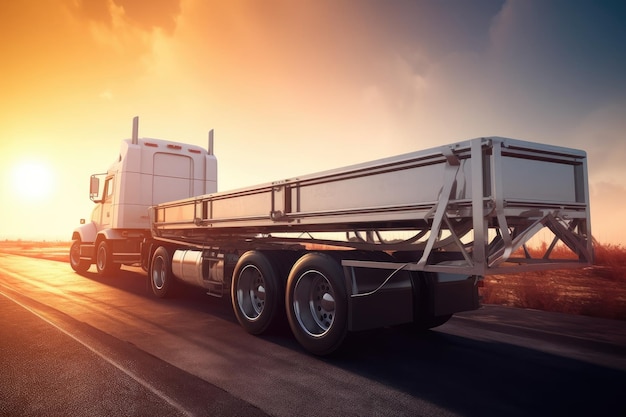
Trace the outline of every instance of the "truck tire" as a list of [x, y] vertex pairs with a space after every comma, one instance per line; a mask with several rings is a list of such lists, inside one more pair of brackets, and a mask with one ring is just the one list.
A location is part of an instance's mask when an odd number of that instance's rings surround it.
[[234, 271], [231, 289], [231, 299], [234, 312], [237, 319], [241, 325], [249, 334], [260, 334], [266, 331], [276, 320], [277, 315], [281, 314], [283, 308], [284, 286], [270, 257], [260, 251], [248, 251], [239, 259]]
[[337, 260], [326, 254], [312, 252], [304, 255], [295, 263], [288, 277], [285, 302], [289, 324], [294, 335], [300, 344], [307, 350], [316, 355], [327, 355], [338, 349], [347, 335], [348, 313], [348, 303], [343, 270]]
[[161, 246], [157, 248], [152, 257], [148, 274], [153, 294], [160, 298], [167, 298], [173, 295], [174, 284], [175, 278], [172, 271], [172, 257], [167, 248]]
[[108, 243], [106, 240], [102, 240], [97, 246], [96, 253], [96, 265], [98, 274], [102, 276], [111, 276], [120, 269], [121, 265], [113, 262], [113, 256]]
[[88, 261], [80, 259], [80, 249], [81, 243], [80, 239], [76, 239], [78, 240], [74, 240], [71, 246], [69, 255], [70, 263], [71, 268], [76, 272], [80, 274], [84, 273], [88, 270], [91, 265]]
[[452, 317], [452, 314], [436, 315], [433, 313], [434, 293], [434, 287], [436, 283], [435, 273], [429, 273], [421, 271], [412, 276], [414, 295], [414, 320], [411, 326], [414, 331], [421, 332], [443, 325]]

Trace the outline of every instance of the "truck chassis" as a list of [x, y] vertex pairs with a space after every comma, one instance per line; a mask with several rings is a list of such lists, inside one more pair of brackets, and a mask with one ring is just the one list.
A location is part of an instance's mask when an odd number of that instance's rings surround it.
[[[475, 139], [423, 151], [233, 191], [215, 193], [159, 204], [150, 209], [151, 236], [142, 240], [141, 263], [147, 271], [153, 292], [160, 297], [168, 297], [177, 279], [207, 289], [212, 296], [230, 295], [236, 317], [244, 329], [253, 334], [263, 333], [285, 315], [297, 340], [311, 353], [322, 355], [335, 351], [349, 332], [390, 325], [409, 323], [421, 330], [444, 324], [454, 313], [479, 308], [478, 286], [484, 275], [587, 266], [594, 260], [591, 239], [586, 154], [582, 151], [497, 137]], [[527, 245], [543, 233], [549, 239], [541, 256], [532, 257]], [[561, 259], [556, 257], [555, 247], [567, 248], [571, 256]]]

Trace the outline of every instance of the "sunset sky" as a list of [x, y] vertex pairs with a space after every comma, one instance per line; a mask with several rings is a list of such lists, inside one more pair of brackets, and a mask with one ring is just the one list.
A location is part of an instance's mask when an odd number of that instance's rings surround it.
[[89, 218], [93, 205], [88, 197], [89, 175], [105, 171], [118, 155], [120, 140], [130, 137], [132, 116], [140, 116], [140, 136], [175, 140], [206, 146], [208, 129], [214, 128], [219, 169], [218, 187], [222, 191], [404, 153], [481, 136], [502, 136], [584, 149], [588, 152], [592, 211], [592, 232], [600, 242], [626, 245], [626, 1], [531, 0], [355, 1], [85, 0], [22, 0], [0, 2], [0, 239], [69, 240], [80, 218]]

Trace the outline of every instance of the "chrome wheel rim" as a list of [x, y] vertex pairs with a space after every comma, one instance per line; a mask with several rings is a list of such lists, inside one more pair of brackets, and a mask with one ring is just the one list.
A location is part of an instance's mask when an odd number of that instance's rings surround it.
[[165, 263], [162, 257], [156, 257], [153, 263], [152, 274], [152, 281], [155, 288], [159, 290], [163, 288], [165, 281], [165, 276], [166, 272], [165, 267]]
[[76, 243], [74, 243], [71, 248], [70, 253], [70, 262], [74, 265], [78, 265], [80, 261], [80, 244]]
[[295, 315], [302, 329], [308, 334], [313, 337], [320, 337], [324, 335], [331, 329], [335, 319], [336, 304], [335, 300], [336, 298], [335, 293], [329, 279], [322, 272], [311, 270], [302, 274], [298, 279], [294, 288], [293, 307]]
[[98, 247], [97, 258], [97, 265], [99, 270], [104, 270], [106, 265], [107, 259], [106, 247], [102, 246], [102, 245]]
[[265, 307], [266, 293], [266, 285], [262, 274], [258, 268], [253, 265], [246, 265], [241, 271], [238, 278], [236, 291], [238, 308], [248, 320], [253, 321], [257, 319], [262, 313]]

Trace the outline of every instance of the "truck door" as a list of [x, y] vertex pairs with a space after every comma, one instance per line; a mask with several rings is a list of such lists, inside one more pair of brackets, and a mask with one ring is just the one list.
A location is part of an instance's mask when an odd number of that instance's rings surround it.
[[105, 181], [103, 192], [102, 201], [102, 207], [98, 230], [102, 230], [111, 227], [112, 223], [112, 207], [113, 197], [114, 177], [107, 177]]

